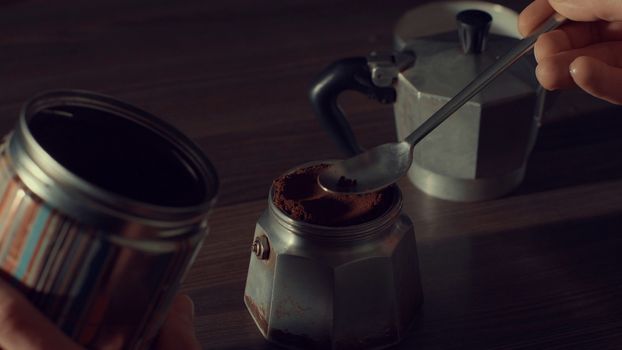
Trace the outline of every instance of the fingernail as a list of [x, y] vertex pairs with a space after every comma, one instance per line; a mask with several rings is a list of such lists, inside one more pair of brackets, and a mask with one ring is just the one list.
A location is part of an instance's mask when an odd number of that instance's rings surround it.
[[535, 69], [535, 74], [537, 79], [540, 81], [542, 77], [543, 71], [542, 72], [542, 67], [541, 65], [537, 65]]
[[195, 314], [195, 306], [193, 301], [188, 295], [184, 294], [180, 294], [176, 296], [172, 306], [171, 313], [189, 323], [193, 323], [194, 318]]
[[193, 300], [187, 295], [183, 295], [183, 297], [186, 301], [186, 309], [187, 314], [189, 314], [191, 318], [191, 320], [194, 320], [195, 316], [195, 305]]
[[577, 72], [578, 74], [577, 64], [575, 63], [577, 59], [576, 59], [570, 63], [569, 68], [569, 72], [572, 76], [576, 76]]
[[546, 90], [553, 91], [557, 89], [555, 87], [550, 85], [550, 80], [549, 73], [544, 65], [545, 64], [540, 64], [536, 66], [535, 73], [537, 79]]

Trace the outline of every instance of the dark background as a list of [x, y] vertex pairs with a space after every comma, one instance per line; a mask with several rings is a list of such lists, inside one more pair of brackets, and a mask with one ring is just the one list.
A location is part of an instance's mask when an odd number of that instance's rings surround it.
[[[327, 64], [341, 57], [365, 55], [371, 51], [391, 49], [393, 24], [402, 13], [421, 1], [212, 1], [50, 1], [28, 1], [0, 2], [0, 77], [4, 88], [0, 98], [0, 132], [4, 133], [12, 127], [21, 104], [35, 93], [48, 89], [67, 88], [87, 89], [112, 95], [141, 107], [163, 118], [182, 130], [203, 146], [221, 174], [222, 183], [220, 204], [230, 204], [264, 196], [271, 179], [285, 169], [305, 161], [334, 157], [339, 154], [319, 127], [307, 101], [307, 89], [312, 78]], [[346, 105], [364, 142], [369, 145], [393, 138], [391, 108], [367, 101], [365, 97], [355, 96]], [[501, 1], [514, 9], [521, 9], [528, 1]], [[284, 147], [291, 148], [290, 156], [282, 155]]]

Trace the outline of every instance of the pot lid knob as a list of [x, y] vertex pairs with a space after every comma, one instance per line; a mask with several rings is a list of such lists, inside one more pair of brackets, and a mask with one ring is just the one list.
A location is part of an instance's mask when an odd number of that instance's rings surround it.
[[459, 12], [456, 16], [456, 19], [458, 27], [458, 32], [462, 48], [465, 54], [477, 54], [485, 51], [488, 35], [492, 20], [492, 16], [486, 12], [479, 10], [467, 10]]

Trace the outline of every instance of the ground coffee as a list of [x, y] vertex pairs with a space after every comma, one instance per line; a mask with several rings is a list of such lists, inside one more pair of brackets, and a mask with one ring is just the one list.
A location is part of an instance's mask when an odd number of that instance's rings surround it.
[[373, 193], [359, 195], [355, 194], [338, 194], [325, 191], [318, 185], [317, 178], [320, 172], [330, 165], [320, 164], [299, 169], [279, 177], [273, 183], [273, 201], [278, 208], [293, 219], [323, 226], [344, 226], [360, 224], [375, 219], [387, 210], [393, 201], [393, 189], [389, 188]]

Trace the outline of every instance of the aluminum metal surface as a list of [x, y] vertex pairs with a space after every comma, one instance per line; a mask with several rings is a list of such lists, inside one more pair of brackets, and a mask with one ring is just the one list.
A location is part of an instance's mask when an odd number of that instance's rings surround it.
[[387, 87], [392, 85], [396, 80], [400, 72], [401, 72], [411, 66], [415, 61], [415, 56], [412, 54], [407, 52], [389, 53], [381, 53], [373, 52], [367, 56], [367, 61], [371, 72], [374, 85], [381, 87]]
[[[402, 143], [387, 144], [376, 147], [356, 156], [337, 163], [322, 173], [319, 178], [320, 184], [324, 189], [335, 192], [345, 192], [362, 193], [371, 192], [394, 183], [407, 173], [413, 158], [412, 152], [415, 146], [478, 93], [531, 49], [540, 34], [556, 29], [567, 20], [558, 14], [554, 14], [537, 28], [532, 34], [516, 43], [509, 52], [494, 62], [479, 74], [453, 97], [443, 102], [433, 114], [420, 124], [409, 134], [403, 137]], [[342, 186], [340, 179], [356, 180], [356, 186]], [[461, 135], [463, 130], [455, 129], [454, 135]], [[410, 152], [403, 152], [406, 144], [410, 145]], [[398, 98], [407, 98], [398, 94]], [[483, 64], [475, 59], [476, 64]], [[434, 70], [427, 74], [435, 74]], [[412, 50], [417, 55], [417, 50]], [[409, 98], [417, 98], [416, 95]]]
[[411, 324], [422, 301], [416, 244], [412, 222], [401, 211], [401, 195], [396, 187], [395, 202], [383, 216], [364, 224], [342, 227], [328, 227], [308, 224], [291, 219], [277, 208], [269, 197], [268, 207], [257, 222], [254, 238], [267, 237], [271, 249], [268, 259], [262, 259], [252, 253], [246, 282], [244, 302], [263, 336], [268, 340], [289, 349], [382, 349], [393, 345], [400, 341]]

